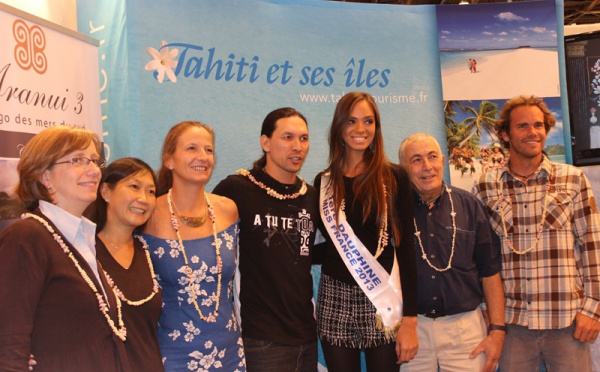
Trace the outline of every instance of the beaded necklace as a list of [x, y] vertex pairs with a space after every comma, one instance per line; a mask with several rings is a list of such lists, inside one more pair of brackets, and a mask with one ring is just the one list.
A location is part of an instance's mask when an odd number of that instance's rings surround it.
[[141, 300], [136, 301], [132, 301], [126, 298], [122, 291], [118, 288], [114, 281], [105, 270], [104, 273], [110, 285], [115, 293], [120, 299], [126, 303], [131, 306], [139, 306], [151, 300], [159, 291], [159, 285], [156, 278], [148, 248], [148, 245], [144, 238], [140, 236], [135, 236], [143, 245], [148, 265], [151, 275], [153, 283], [152, 291], [149, 296]]
[[194, 285], [194, 281], [192, 277], [192, 270], [190, 267], [179, 229], [178, 221], [173, 209], [172, 189], [169, 189], [167, 200], [171, 217], [171, 223], [177, 236], [180, 250], [183, 256], [191, 294], [190, 298], [193, 303], [195, 308], [201, 319], [207, 322], [216, 322], [216, 318], [218, 315], [222, 285], [222, 262], [220, 252], [220, 247], [221, 243], [217, 236], [216, 219], [214, 208], [210, 203], [209, 197], [205, 193], [205, 197], [208, 213], [212, 223], [213, 234], [216, 257], [216, 261], [218, 268], [217, 291], [215, 303], [215, 309], [214, 314], [209, 314], [209, 316], [204, 316], [196, 300], [196, 291]]
[[291, 199], [295, 199], [306, 194], [307, 190], [307, 186], [304, 179], [300, 178], [302, 185], [299, 191], [293, 194], [281, 194], [259, 181], [248, 171], [244, 169], [240, 169], [236, 171], [236, 174], [247, 177], [251, 182], [258, 186], [262, 189], [266, 191], [268, 195], [277, 199], [282, 200]]
[[[547, 214], [547, 196], [549, 187], [550, 186], [546, 185], [543, 200], [543, 204], [542, 219], [537, 229], [536, 238], [534, 242], [530, 247], [523, 251], [519, 251], [515, 249], [513, 244], [511, 240], [509, 239], [505, 221], [503, 214], [500, 210], [500, 218], [502, 222], [504, 237], [509, 248], [515, 253], [519, 255], [525, 254], [531, 251], [536, 248], [540, 238], [543, 228]], [[500, 179], [499, 186], [499, 195], [501, 203], [508, 203], [504, 197], [503, 192], [503, 183]]]
[[122, 317], [122, 311], [120, 298], [116, 297], [118, 321], [119, 328], [116, 327], [114, 321], [110, 318], [108, 306], [104, 300], [103, 296], [99, 292], [93, 281], [83, 269], [69, 248], [65, 243], [60, 235], [56, 233], [50, 224], [44, 219], [36, 215], [29, 213], [22, 214], [22, 219], [29, 218], [34, 218], [46, 228], [67, 256], [71, 259], [81, 276], [94, 293], [99, 304], [99, 308], [113, 332], [118, 338], [125, 342], [127, 333]]
[[[377, 259], [383, 252], [388, 243], [389, 235], [387, 231], [388, 225], [388, 221], [387, 198], [387, 190], [384, 184], [384, 197], [386, 200], [384, 207], [382, 225], [379, 232], [378, 239], [378, 244], [376, 252], [373, 258]], [[345, 212], [345, 199], [343, 199], [341, 203], [340, 209]]]
[[415, 236], [416, 236], [420, 246], [422, 254], [422, 259], [425, 260], [430, 267], [439, 272], [443, 272], [449, 270], [451, 266], [455, 250], [455, 246], [456, 234], [457, 230], [455, 218], [456, 214], [453, 201], [451, 194], [452, 190], [446, 185], [445, 190], [449, 197], [451, 208], [451, 214], [453, 229], [453, 235], [452, 240], [451, 253], [449, 259], [448, 264], [445, 268], [441, 269], [433, 265], [429, 260], [423, 246], [422, 241], [420, 237], [421, 232], [419, 231], [417, 226], [416, 219], [413, 218], [415, 229]]
[[509, 165], [508, 169], [511, 174], [516, 178], [520, 178], [525, 182], [534, 175], [537, 171], [537, 169], [533, 172], [528, 175], [522, 175], [513, 171]]

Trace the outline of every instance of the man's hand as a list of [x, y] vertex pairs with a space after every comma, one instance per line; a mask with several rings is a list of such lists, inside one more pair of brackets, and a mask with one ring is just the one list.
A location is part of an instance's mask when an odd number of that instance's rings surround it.
[[482, 372], [493, 372], [497, 369], [498, 361], [501, 355], [505, 336], [505, 332], [497, 330], [492, 330], [486, 338], [482, 340], [480, 344], [470, 353], [470, 358], [476, 358], [481, 352], [485, 353], [486, 357], [486, 361]]
[[396, 337], [396, 346], [397, 364], [400, 364], [408, 362], [414, 358], [418, 350], [418, 340], [416, 326], [417, 328], [417, 316], [413, 317], [404, 317]]
[[573, 338], [581, 342], [593, 342], [597, 337], [600, 331], [600, 322], [585, 315], [581, 313], [577, 313], [575, 320], [576, 326], [575, 330], [573, 334]]

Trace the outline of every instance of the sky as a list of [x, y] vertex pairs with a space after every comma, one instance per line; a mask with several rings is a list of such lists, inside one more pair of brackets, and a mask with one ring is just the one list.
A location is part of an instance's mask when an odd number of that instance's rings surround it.
[[555, 6], [554, 1], [544, 1], [542, 6], [541, 2], [520, 2], [484, 4], [471, 4], [458, 7], [454, 6], [437, 6], [438, 33], [440, 50], [489, 49], [490, 44], [496, 49], [508, 49], [526, 46], [539, 48], [556, 47], [557, 43]]

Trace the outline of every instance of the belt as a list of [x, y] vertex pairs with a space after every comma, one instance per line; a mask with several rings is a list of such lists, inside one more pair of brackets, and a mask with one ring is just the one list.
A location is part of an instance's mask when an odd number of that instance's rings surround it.
[[441, 317], [443, 317], [447, 315], [444, 311], [439, 311], [433, 310], [431, 311], [420, 315], [426, 316], [424, 317], [435, 319]]

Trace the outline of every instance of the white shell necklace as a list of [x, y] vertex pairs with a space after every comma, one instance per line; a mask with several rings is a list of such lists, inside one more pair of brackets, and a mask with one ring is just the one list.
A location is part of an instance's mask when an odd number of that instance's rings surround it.
[[281, 194], [259, 181], [248, 171], [244, 169], [240, 169], [236, 171], [236, 174], [246, 177], [253, 183], [262, 189], [265, 190], [268, 195], [277, 199], [282, 200], [291, 199], [295, 199], [306, 194], [307, 190], [307, 186], [304, 179], [300, 178], [302, 185], [299, 191], [295, 193], [291, 194]]
[[[528, 248], [522, 251], [519, 251], [514, 248], [513, 242], [509, 239], [507, 230], [506, 225], [502, 211], [499, 212], [502, 223], [504, 236], [506, 243], [511, 250], [518, 255], [522, 255], [527, 253], [531, 251], [536, 248], [540, 238], [543, 229], [547, 214], [547, 196], [549, 187], [550, 186], [546, 185], [543, 200], [542, 219], [538, 227], [535, 240], [533, 244]], [[502, 206], [506, 203], [508, 203], [512, 201], [507, 201], [503, 194], [503, 182], [501, 179], [499, 182], [499, 195]]]
[[415, 229], [415, 236], [416, 236], [420, 246], [422, 254], [422, 259], [425, 260], [430, 267], [439, 272], [443, 272], [449, 270], [451, 267], [455, 249], [456, 232], [457, 232], [456, 222], [455, 220], [456, 214], [453, 201], [451, 194], [452, 190], [447, 186], [445, 186], [445, 190], [447, 193], [450, 201], [451, 209], [451, 214], [453, 229], [453, 233], [451, 251], [447, 266], [445, 268], [441, 269], [433, 265], [429, 260], [423, 246], [422, 241], [420, 237], [421, 232], [419, 231], [417, 226], [416, 219], [413, 218]]
[[50, 224], [43, 218], [34, 214], [26, 213], [22, 215], [22, 219], [29, 218], [34, 218], [39, 222], [47, 229], [66, 255], [71, 259], [79, 273], [86, 283], [92, 290], [99, 304], [99, 308], [113, 332], [118, 338], [125, 342], [127, 333], [122, 317], [121, 300], [116, 296], [118, 323], [118, 329], [115, 325], [114, 321], [110, 318], [108, 306], [92, 280], [80, 265], [76, 258], [58, 233], [56, 233]]
[[220, 253], [220, 247], [221, 243], [217, 236], [216, 219], [214, 208], [210, 203], [208, 195], [204, 194], [206, 202], [208, 213], [212, 223], [213, 234], [216, 258], [216, 263], [218, 268], [217, 291], [215, 303], [215, 311], [207, 316], [204, 315], [201, 310], [196, 299], [197, 296], [192, 275], [192, 269], [190, 268], [188, 259], [185, 250], [179, 229], [178, 221], [173, 209], [172, 189], [169, 189], [167, 200], [171, 217], [171, 222], [177, 236], [180, 250], [183, 256], [185, 265], [185, 269], [188, 279], [188, 285], [191, 292], [190, 298], [193, 303], [196, 310], [202, 320], [210, 323], [215, 322], [218, 315], [222, 285], [222, 261]]
[[115, 293], [119, 298], [121, 300], [125, 302], [131, 306], [139, 306], [151, 300], [159, 291], [159, 285], [156, 278], [148, 248], [148, 245], [144, 238], [140, 236], [135, 237], [143, 244], [143, 249], [145, 253], [153, 284], [152, 293], [151, 291], [150, 295], [143, 299], [135, 301], [129, 300], [117, 286], [114, 281], [107, 272], [103, 269], [106, 277], [110, 285]]

